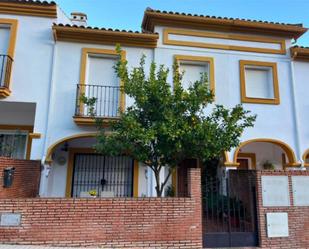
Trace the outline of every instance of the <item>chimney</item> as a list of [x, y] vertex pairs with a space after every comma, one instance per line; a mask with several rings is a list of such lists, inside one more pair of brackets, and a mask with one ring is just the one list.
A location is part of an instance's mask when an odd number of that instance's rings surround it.
[[72, 21], [74, 25], [83, 26], [87, 26], [87, 15], [83, 13], [78, 12], [75, 12], [71, 13], [71, 21]]

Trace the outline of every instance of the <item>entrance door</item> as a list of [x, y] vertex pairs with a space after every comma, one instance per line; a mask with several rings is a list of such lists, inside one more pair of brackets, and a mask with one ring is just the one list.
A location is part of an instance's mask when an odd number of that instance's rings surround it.
[[255, 177], [254, 172], [249, 170], [229, 170], [226, 177], [222, 176], [216, 177], [207, 176], [207, 172], [203, 174], [204, 179], [202, 180], [203, 194], [203, 198], [202, 202], [203, 206], [203, 246], [207, 248], [224, 247], [249, 247], [258, 245], [258, 238], [256, 206]]
[[112, 157], [95, 154], [75, 154], [72, 184], [72, 189], [71, 193], [72, 197], [80, 197], [86, 194], [91, 190], [96, 190], [98, 196], [105, 197], [133, 197], [133, 161], [131, 158], [124, 156]]
[[239, 163], [239, 167], [238, 165], [237, 169], [245, 170], [248, 170], [249, 168], [249, 159], [245, 159], [239, 158], [238, 160], [237, 158], [237, 163]]

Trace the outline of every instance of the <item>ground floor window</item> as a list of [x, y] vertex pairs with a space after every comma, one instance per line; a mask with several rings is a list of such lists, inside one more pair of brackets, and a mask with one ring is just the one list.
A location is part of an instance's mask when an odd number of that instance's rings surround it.
[[10, 157], [13, 158], [20, 159], [24, 159], [26, 156], [27, 133], [16, 131], [1, 131], [0, 129], [0, 156]]

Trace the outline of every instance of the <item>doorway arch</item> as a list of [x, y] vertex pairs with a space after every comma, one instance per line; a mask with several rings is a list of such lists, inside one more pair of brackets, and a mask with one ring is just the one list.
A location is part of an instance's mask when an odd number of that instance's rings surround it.
[[279, 140], [268, 138], [258, 138], [256, 139], [252, 139], [242, 142], [235, 151], [234, 154], [233, 162], [236, 166], [238, 164], [237, 161], [238, 156], [242, 147], [251, 143], [259, 142], [270, 143], [279, 146], [286, 154], [288, 161], [286, 165], [286, 166], [293, 167], [297, 167], [301, 166], [301, 163], [297, 161], [296, 156], [292, 148], [287, 144]]

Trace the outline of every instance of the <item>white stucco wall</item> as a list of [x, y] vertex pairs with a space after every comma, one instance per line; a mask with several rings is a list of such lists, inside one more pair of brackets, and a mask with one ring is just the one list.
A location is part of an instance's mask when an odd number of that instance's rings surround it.
[[282, 149], [282, 148], [277, 145], [269, 143], [261, 142], [258, 142], [254, 143], [248, 144], [241, 148], [241, 153], [255, 153], [256, 155], [256, 169], [258, 169], [262, 170], [263, 168], [263, 164], [267, 161], [271, 162], [275, 167], [277, 169], [282, 169], [282, 154], [285, 153]]
[[[17, 123], [34, 125], [34, 132], [42, 133], [42, 138], [33, 140], [32, 146], [31, 159], [44, 159], [48, 148], [54, 143], [66, 137], [82, 133], [94, 132], [96, 128], [89, 126], [79, 126], [75, 124], [72, 117], [75, 111], [76, 91], [76, 86], [79, 82], [82, 48], [114, 49], [116, 46], [80, 43], [60, 42], [55, 42], [52, 35], [52, 22], [63, 23], [72, 23], [62, 10], [58, 6], [58, 19], [0, 14], [0, 18], [18, 19], [19, 23], [11, 83], [12, 94], [7, 98], [0, 100], [0, 102], [19, 103], [33, 103], [35, 115], [25, 112], [18, 114], [19, 109], [14, 117], [8, 114], [14, 110], [2, 110], [8, 118], [4, 120], [0, 118], [1, 124]], [[253, 114], [257, 114], [257, 119], [254, 128], [247, 129], [241, 139], [243, 141], [256, 138], [267, 138], [280, 140], [288, 144], [295, 151], [297, 160], [301, 160], [302, 153], [309, 148], [309, 111], [308, 101], [309, 96], [308, 85], [308, 79], [309, 63], [301, 62], [296, 62], [291, 67], [291, 59], [289, 53], [282, 55], [245, 52], [167, 45], [162, 44], [162, 35], [163, 27], [156, 27], [154, 31], [159, 33], [158, 48], [152, 49], [129, 47], [122, 47], [126, 52], [129, 67], [138, 66], [141, 55], [146, 54], [146, 69], [147, 71], [152, 60], [167, 67], [172, 68], [174, 55], [187, 55], [213, 57], [215, 66], [216, 102], [230, 108], [240, 103], [240, 89], [239, 60], [251, 60], [277, 63], [278, 69], [280, 100], [280, 105], [251, 104], [244, 104], [245, 109], [251, 110]], [[54, 162], [47, 179], [46, 175], [48, 171], [44, 171], [42, 185], [45, 185], [45, 194], [52, 196], [64, 196], [66, 181], [66, 166], [61, 166]], [[139, 172], [139, 196], [152, 196], [155, 194], [153, 174], [150, 170], [140, 165]], [[226, 45], [231, 44], [235, 45], [233, 40], [203, 39], [192, 37], [181, 37], [186, 40], [219, 42]], [[252, 42], [241, 41], [237, 45], [248, 46], [254, 45], [264, 48], [278, 48], [274, 45], [265, 43], [259, 44]], [[263, 150], [255, 148], [265, 155], [272, 150], [265, 145]], [[132, 104], [132, 99], [126, 98], [127, 106]], [[291, 45], [291, 41], [285, 41], [288, 49]], [[172, 71], [168, 77], [172, 84]], [[232, 162], [233, 150], [229, 155]], [[58, 154], [67, 153], [57, 150]], [[90, 146], [85, 143], [79, 146]], [[273, 153], [274, 158], [280, 160]], [[296, 103], [292, 102], [295, 96]]]
[[51, 76], [54, 44], [51, 27], [52, 23], [56, 21], [56, 19], [36, 17], [26, 16], [0, 14], [0, 18], [18, 19], [18, 26], [15, 50], [14, 62], [12, 68], [11, 84], [10, 88], [12, 92], [10, 96], [0, 101], [11, 102], [21, 102], [34, 103], [36, 104], [36, 108], [34, 124], [34, 131], [42, 134], [42, 138], [33, 140], [31, 155], [31, 159], [42, 159], [46, 123], [48, 107], [49, 91]]
[[303, 62], [297, 61], [293, 63], [295, 79], [295, 89], [297, 108], [298, 106], [297, 114], [299, 126], [300, 148], [301, 154], [305, 153], [305, 151], [309, 149], [309, 92], [309, 62]]
[[[241, 139], [243, 141], [255, 138], [268, 138], [280, 140], [288, 144], [296, 151], [297, 147], [297, 141], [295, 137], [296, 129], [293, 111], [291, 71], [290, 66], [290, 56], [288, 51], [286, 55], [276, 54], [270, 54], [247, 52], [243, 52], [227, 50], [211, 49], [184, 46], [166, 45], [162, 43], [162, 34], [164, 27], [156, 27], [154, 31], [159, 33], [160, 37], [157, 48], [155, 50], [154, 55], [155, 59], [158, 64], [163, 64], [168, 67], [172, 67], [174, 55], [184, 55], [213, 57], [215, 70], [215, 92], [216, 104], [221, 104], [229, 108], [241, 103], [240, 86], [240, 73], [239, 60], [248, 60], [268, 62], [273, 62], [277, 63], [279, 81], [280, 105], [254, 104], [243, 103], [245, 109], [250, 110], [253, 114], [257, 114], [257, 119], [254, 128], [250, 128], [246, 130]], [[228, 44], [228, 41], [223, 40], [219, 43]], [[290, 41], [286, 41], [287, 47], [290, 47]], [[230, 154], [230, 159], [232, 162], [233, 151]], [[297, 153], [298, 160], [300, 160], [300, 155]], [[169, 78], [171, 81], [172, 73]]]

